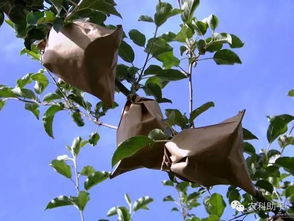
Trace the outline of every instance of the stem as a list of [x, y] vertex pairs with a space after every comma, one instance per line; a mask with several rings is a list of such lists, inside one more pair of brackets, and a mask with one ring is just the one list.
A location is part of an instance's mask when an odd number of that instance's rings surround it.
[[[79, 177], [78, 170], [77, 159], [74, 153], [73, 155], [73, 163], [75, 178], [75, 186], [77, 193], [78, 196], [80, 192], [80, 186]], [[84, 219], [84, 215], [83, 211], [79, 209], [79, 210], [81, 221], [82, 221], [86, 220]]]
[[[141, 80], [144, 73], [145, 69], [147, 65], [151, 54], [150, 54], [153, 48], [153, 43], [155, 42], [152, 42], [150, 48], [149, 52], [148, 52], [143, 66], [136, 82], [137, 85]], [[153, 39], [156, 38], [158, 30], [159, 27], [157, 25], [154, 33]]]
[[[192, 79], [193, 72], [193, 68], [194, 62], [189, 61], [189, 69], [188, 73], [189, 87], [189, 112], [190, 116], [193, 110], [193, 77]], [[194, 122], [191, 122], [191, 127], [194, 128], [195, 128]], [[191, 55], [192, 57], [192, 54]]]
[[131, 91], [126, 88], [118, 79], [115, 79], [115, 83], [118, 90], [124, 94], [126, 96], [130, 95], [131, 93]]
[[185, 221], [185, 220], [187, 217], [187, 211], [185, 206], [182, 201], [182, 194], [179, 190], [178, 192], [179, 200], [179, 204], [180, 206], [183, 219]]

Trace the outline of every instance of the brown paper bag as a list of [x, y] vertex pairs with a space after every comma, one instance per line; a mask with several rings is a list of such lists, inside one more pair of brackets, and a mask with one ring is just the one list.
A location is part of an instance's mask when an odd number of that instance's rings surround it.
[[111, 107], [114, 99], [115, 83], [115, 77], [118, 51], [122, 36], [122, 29], [120, 25], [115, 31], [92, 23], [77, 21], [63, 27], [61, 31], [57, 33], [54, 29], [51, 29], [42, 58], [42, 62], [44, 66], [57, 75], [69, 84], [94, 95], [102, 100], [107, 105]]
[[[126, 140], [134, 136], [141, 135], [148, 135], [148, 133], [154, 129], [160, 129], [164, 130], [167, 126], [163, 120], [163, 117], [159, 105], [156, 101], [149, 99], [136, 96], [132, 101], [128, 101], [125, 106], [123, 112], [119, 125], [117, 132], [117, 145], [119, 145]], [[140, 150], [132, 156], [124, 159], [120, 162], [111, 174], [111, 178], [123, 173], [136, 169], [144, 167], [154, 169], [160, 169], [162, 163], [164, 151], [164, 143], [157, 143], [154, 145], [145, 147]]]
[[192, 129], [187, 129], [178, 134], [169, 142], [165, 143], [165, 154], [163, 164], [163, 169], [171, 172], [183, 179], [206, 186], [212, 186], [218, 184], [228, 184], [240, 187], [249, 193], [255, 195], [255, 189], [250, 179], [245, 160], [243, 156], [243, 133], [241, 123], [245, 111], [241, 111], [237, 116], [230, 118], [219, 124]]

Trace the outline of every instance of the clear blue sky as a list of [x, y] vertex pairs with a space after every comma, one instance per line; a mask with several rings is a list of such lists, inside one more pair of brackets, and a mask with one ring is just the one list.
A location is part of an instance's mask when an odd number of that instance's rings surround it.
[[[195, 70], [194, 80], [196, 107], [208, 101], [214, 101], [217, 106], [197, 120], [197, 125], [205, 125], [219, 122], [235, 114], [240, 110], [246, 108], [247, 112], [243, 122], [245, 127], [252, 130], [261, 140], [253, 143], [260, 149], [267, 145], [265, 134], [268, 123], [265, 116], [286, 113], [293, 113], [293, 100], [286, 96], [287, 92], [294, 87], [294, 79], [293, 75], [294, 65], [293, 55], [294, 43], [293, 38], [294, 4], [293, 0], [261, 0], [257, 1], [205, 0], [197, 11], [197, 17], [201, 19], [213, 13], [219, 17], [220, 23], [218, 30], [236, 34], [245, 42], [244, 48], [237, 51], [243, 61], [243, 65], [229, 66], [217, 66], [211, 61], [202, 61]], [[41, 122], [35, 120], [32, 114], [24, 110], [23, 104], [16, 102], [11, 102], [0, 112], [0, 135], [1, 139], [0, 156], [0, 219], [8, 221], [22, 220], [43, 221], [64, 220], [79, 221], [78, 215], [75, 209], [67, 207], [49, 211], [44, 211], [46, 204], [53, 198], [62, 194], [74, 194], [72, 183], [55, 173], [49, 166], [50, 161], [59, 155], [65, 154], [64, 146], [71, 143], [73, 138], [79, 135], [86, 137], [97, 128], [89, 122], [85, 128], [77, 128], [67, 114], [58, 114], [55, 120], [54, 127], [56, 139], [51, 139], [45, 134]], [[107, 181], [91, 190], [91, 200], [86, 211], [86, 220], [90, 221], [105, 217], [106, 211], [111, 207], [117, 205], [125, 205], [123, 194], [128, 192], [133, 200], [145, 194], [155, 198], [156, 202], [150, 205], [151, 211], [141, 212], [135, 215], [134, 220], [143, 221], [152, 219], [157, 221], [174, 220], [180, 220], [180, 216], [175, 213], [169, 212], [173, 205], [169, 203], [163, 203], [162, 198], [169, 194], [175, 194], [173, 190], [161, 185], [161, 180], [167, 179], [166, 174], [159, 171], [140, 169]], [[34, 72], [40, 68], [37, 63], [24, 56], [19, 56], [19, 51], [23, 46], [21, 41], [16, 39], [13, 32], [6, 26], [0, 28], [0, 52], [1, 56], [0, 77], [0, 84], [4, 84], [14, 86], [16, 79], [27, 73]], [[124, 20], [114, 19], [115, 24], [122, 23], [125, 29], [138, 28], [148, 36], [152, 35], [153, 28], [151, 24], [136, 22], [140, 14], [152, 14], [156, 1], [144, 0], [124, 0], [117, 3]], [[94, 165], [97, 170], [110, 170], [110, 160], [115, 147], [115, 132], [106, 128], [99, 128], [102, 139], [96, 148], [86, 148], [82, 151], [80, 165]], [[185, 112], [189, 108], [186, 100], [188, 93], [186, 80], [175, 83], [171, 83], [164, 91], [166, 97], [174, 100], [174, 105], [162, 105], [163, 108], [178, 108]], [[110, 113], [103, 121], [117, 125], [120, 115], [121, 107]], [[173, 18], [159, 31], [164, 32], [170, 29], [176, 31], [180, 29]], [[124, 104], [124, 97], [120, 95], [115, 98], [120, 104]], [[137, 56], [136, 61], [137, 65], [142, 65], [142, 56]], [[232, 209], [227, 207], [226, 214], [233, 213]], [[204, 211], [199, 211], [201, 217], [205, 216]], [[227, 188], [213, 188], [222, 191]]]

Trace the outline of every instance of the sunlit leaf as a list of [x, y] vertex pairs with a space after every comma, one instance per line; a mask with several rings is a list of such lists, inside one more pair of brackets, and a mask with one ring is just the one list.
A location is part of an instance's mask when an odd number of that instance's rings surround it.
[[287, 132], [288, 129], [287, 124], [292, 121], [294, 120], [294, 116], [286, 114], [282, 114], [284, 115], [281, 115], [270, 117], [270, 124], [267, 131], [267, 138], [269, 142], [270, 143], [271, 143], [279, 136]]
[[93, 146], [96, 146], [100, 138], [99, 134], [95, 132], [96, 133], [91, 133], [89, 140], [89, 144]]
[[148, 206], [147, 208], [148, 204], [149, 204], [154, 201], [151, 197], [147, 196], [140, 198], [134, 202], [134, 211], [136, 211], [142, 209], [148, 210]]
[[181, 9], [183, 10], [182, 17], [183, 21], [186, 22], [190, 21], [192, 18], [196, 9], [198, 6], [200, 2], [200, 0], [182, 0], [182, 5]]
[[155, 142], [146, 136], [139, 135], [139, 136], [132, 137], [120, 144], [113, 155], [112, 160], [112, 166], [116, 165], [119, 161], [127, 157], [129, 157], [133, 155], [138, 151], [144, 147], [152, 146], [154, 143]]
[[64, 176], [67, 178], [71, 178], [72, 176], [71, 167], [69, 165], [68, 166], [64, 160], [53, 160], [50, 165], [55, 169], [55, 171]]
[[70, 198], [66, 196], [60, 196], [56, 198], [55, 198], [49, 202], [46, 208], [46, 210], [49, 209], [51, 209], [64, 206], [74, 205], [74, 204]]
[[226, 204], [224, 200], [223, 199], [222, 195], [218, 194], [219, 193], [215, 193], [213, 194], [205, 200], [205, 207], [207, 211], [210, 215], [215, 215], [219, 217], [222, 215], [226, 206]]
[[40, 105], [31, 103], [26, 103], [25, 105], [25, 109], [33, 113], [36, 118], [39, 119], [39, 113], [40, 115], [39, 106]]
[[50, 137], [54, 138], [53, 133], [52, 125], [53, 123], [54, 118], [56, 113], [64, 109], [63, 106], [57, 105], [51, 105], [53, 106], [49, 107], [43, 116], [43, 122], [45, 130]]
[[100, 172], [101, 171], [95, 171], [97, 172], [90, 174], [92, 175], [89, 175], [84, 184], [84, 188], [87, 190], [88, 190], [94, 186], [100, 183], [109, 178], [109, 173], [104, 171]]
[[95, 173], [96, 170], [91, 166], [85, 166], [80, 173], [81, 175], [85, 176], [89, 176], [94, 173]]

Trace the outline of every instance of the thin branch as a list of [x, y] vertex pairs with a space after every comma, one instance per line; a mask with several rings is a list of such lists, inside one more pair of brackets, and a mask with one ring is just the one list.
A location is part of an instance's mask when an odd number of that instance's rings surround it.
[[130, 95], [131, 93], [131, 91], [126, 88], [118, 79], [115, 79], [115, 83], [118, 90], [124, 94], [126, 96]]
[[[77, 193], [77, 197], [79, 195], [80, 191], [80, 181], [78, 172], [77, 157], [78, 156], [74, 156], [76, 155], [72, 153], [73, 159], [73, 163], [75, 178], [75, 185]], [[78, 208], [80, 215], [81, 221], [82, 221], [86, 220], [84, 218], [83, 210], [79, 209]]]
[[[151, 54], [150, 54], [153, 48], [153, 46], [154, 40], [151, 44], [149, 52], [148, 52], [143, 66], [136, 82], [137, 85], [141, 80], [144, 73], [145, 69], [147, 65]], [[156, 27], [153, 38], [154, 39], [156, 38], [158, 30], [158, 26], [156, 26]]]
[[81, 112], [80, 113], [81, 115], [94, 123], [99, 126], [103, 126], [106, 127], [116, 130], [119, 128], [116, 126], [115, 126], [102, 122], [98, 120], [94, 117], [92, 115]]
[[[193, 74], [193, 62], [190, 62], [189, 67], [188, 78], [189, 76], [189, 113], [191, 114], [193, 110], [193, 76], [192, 78]], [[194, 128], [195, 126], [193, 121], [191, 126]]]
[[210, 58], [206, 58], [198, 59], [197, 61], [210, 60], [214, 58], [212, 57]]

